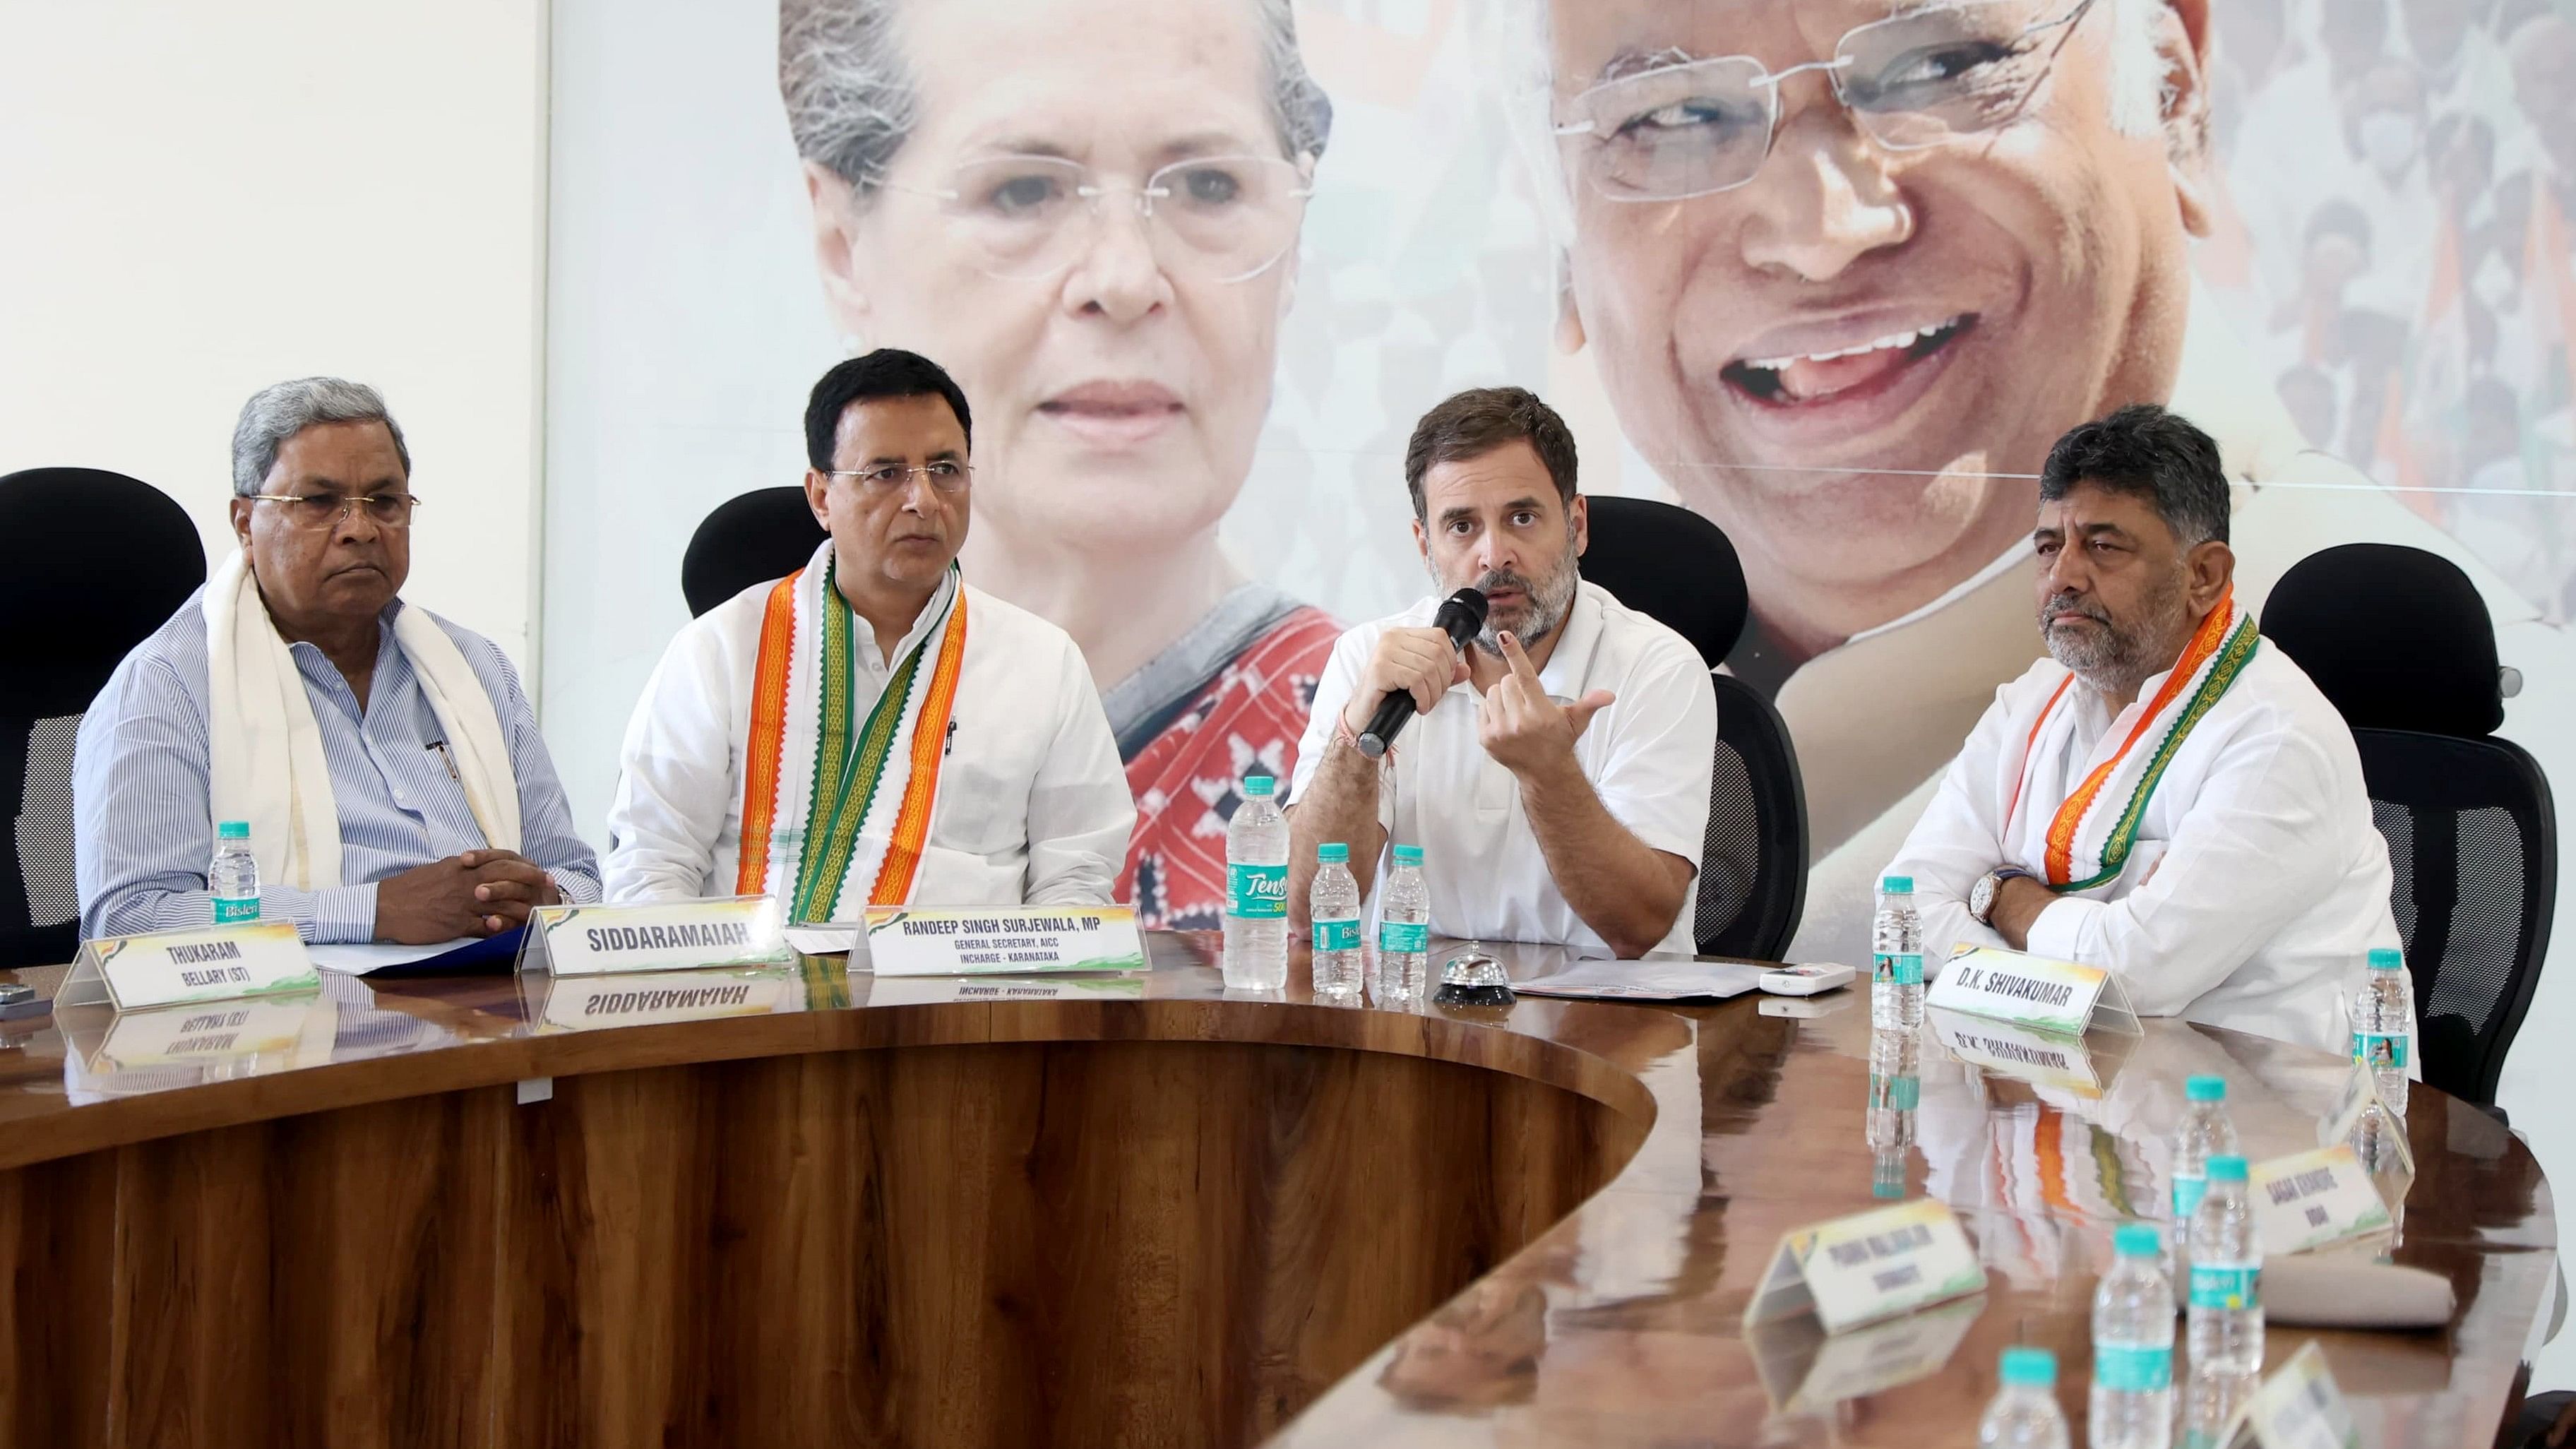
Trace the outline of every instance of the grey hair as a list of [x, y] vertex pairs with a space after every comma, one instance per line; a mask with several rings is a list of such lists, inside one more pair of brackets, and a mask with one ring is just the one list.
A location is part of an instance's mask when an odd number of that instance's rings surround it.
[[412, 463], [403, 433], [375, 388], [332, 377], [308, 377], [274, 384], [255, 393], [243, 406], [232, 442], [233, 482], [236, 496], [251, 496], [259, 493], [284, 444], [307, 427], [328, 423], [379, 422], [387, 428], [407, 479]]
[[[1497, 0], [1481, 8], [1485, 70], [1500, 88], [1516, 146], [1532, 173], [1538, 206], [1560, 248], [1571, 245], [1574, 234], [1572, 179], [1565, 171], [1554, 133], [1554, 83], [1550, 18], [1555, 0]], [[2096, 0], [2108, 10], [2112, 33], [2111, 119], [2115, 129], [2129, 136], [2151, 136], [2161, 129], [2170, 98], [2170, 82], [2155, 41], [2154, 16], [2166, 0]]]
[[[780, 0], [779, 83], [790, 129], [799, 154], [862, 189], [881, 180], [919, 119], [919, 95], [896, 42], [895, 0]], [[1322, 157], [1333, 119], [1329, 98], [1307, 70], [1298, 42], [1292, 0], [1241, 0], [1257, 10], [1264, 67], [1270, 80], [1272, 117], [1286, 158]]]

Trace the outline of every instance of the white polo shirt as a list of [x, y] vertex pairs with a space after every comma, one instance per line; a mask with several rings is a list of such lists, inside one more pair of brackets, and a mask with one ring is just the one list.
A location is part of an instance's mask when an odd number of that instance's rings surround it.
[[[1577, 760], [1610, 814], [1651, 848], [1698, 863], [1704, 847], [1716, 735], [1716, 706], [1709, 668], [1681, 635], [1585, 581], [1539, 678], [1548, 695], [1564, 703], [1599, 688], [1615, 694], [1575, 744]], [[1422, 846], [1433, 934], [1461, 938], [1568, 944], [1605, 957], [1610, 949], [1573, 911], [1558, 890], [1525, 814], [1514, 775], [1486, 754], [1480, 739], [1481, 694], [1462, 682], [1403, 730], [1379, 790], [1379, 816], [1391, 843]], [[1442, 599], [1429, 596], [1398, 616], [1352, 628], [1340, 638], [1322, 678], [1299, 750], [1290, 798], [1301, 798], [1335, 734], [1335, 724], [1383, 630], [1429, 625]], [[1694, 952], [1692, 896], [1686, 902], [1658, 951]]]

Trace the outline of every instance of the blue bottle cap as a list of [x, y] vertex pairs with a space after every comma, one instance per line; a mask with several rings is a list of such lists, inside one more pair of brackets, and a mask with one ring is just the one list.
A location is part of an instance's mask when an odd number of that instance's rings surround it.
[[218, 824], [218, 838], [222, 840], [247, 840], [249, 836], [249, 828], [247, 822], [239, 821], [229, 821]]
[[2186, 1084], [2187, 1099], [2192, 1102], [2213, 1102], [2224, 1101], [2226, 1097], [2226, 1082], [2224, 1078], [2216, 1075], [2195, 1075], [2188, 1078]]
[[2114, 1240], [2115, 1253], [2123, 1257], [2160, 1258], [2163, 1252], [2161, 1236], [2157, 1228], [2151, 1223], [2135, 1222], [2120, 1225], [2115, 1231]]
[[2056, 1365], [2053, 1353], [2047, 1349], [2023, 1346], [2005, 1348], [2000, 1355], [1999, 1370], [2002, 1383], [2009, 1386], [2053, 1388], [2056, 1377]]
[[1320, 863], [1347, 863], [1349, 856], [1349, 849], [1346, 843], [1323, 843], [1317, 847], [1317, 858]]
[[1422, 848], [1414, 845], [1397, 845], [1391, 848], [1393, 860], [1398, 865], [1420, 865], [1423, 858]]
[[2248, 1162], [2242, 1155], [2228, 1155], [2209, 1158], [2205, 1168], [2207, 1180], [2214, 1182], [2242, 1182], [2248, 1180]]
[[2367, 953], [2367, 968], [2374, 971], [2395, 971], [2404, 968], [2403, 954], [2398, 950], [2386, 948], [2373, 948]]
[[1275, 780], [1270, 776], [1256, 775], [1243, 778], [1240, 793], [1244, 798], [1266, 798], [1273, 795], [1275, 788]]
[[1894, 894], [1911, 894], [1914, 889], [1914, 882], [1910, 876], [1889, 875], [1882, 878], [1881, 887], [1882, 892]]

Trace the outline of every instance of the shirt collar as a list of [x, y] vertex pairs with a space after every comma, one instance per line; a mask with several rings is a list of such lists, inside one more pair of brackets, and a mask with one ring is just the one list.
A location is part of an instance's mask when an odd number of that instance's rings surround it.
[[[897, 644], [892, 658], [877, 657], [876, 664], [891, 670], [897, 661], [908, 655], [931, 628], [944, 621], [948, 610], [948, 602], [962, 585], [960, 568], [952, 564], [944, 573], [940, 583]], [[878, 651], [873, 627], [862, 627], [855, 631], [859, 645], [870, 656]], [[857, 617], [855, 609], [838, 593], [836, 583], [833, 587], [834, 596]], [[864, 626], [867, 622], [860, 616], [858, 621]]]

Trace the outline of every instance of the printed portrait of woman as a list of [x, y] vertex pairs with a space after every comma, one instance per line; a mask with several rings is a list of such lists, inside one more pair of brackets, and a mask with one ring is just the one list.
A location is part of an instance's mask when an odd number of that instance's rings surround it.
[[1086, 654], [1118, 739], [1140, 815], [1119, 891], [1149, 927], [1215, 928], [1224, 909], [1224, 831], [1245, 773], [1288, 778], [1317, 677], [1339, 631], [1331, 618], [1247, 577], [1219, 546], [1218, 526], [1245, 483], [1269, 402], [1279, 325], [1294, 296], [1300, 226], [1330, 125], [1330, 105], [1301, 62], [1289, 0], [782, 0], [779, 83], [806, 178], [822, 285], [836, 323], [858, 349], [903, 346], [937, 359], [957, 376], [973, 407], [974, 522], [962, 559], [969, 580], [1066, 628]]

